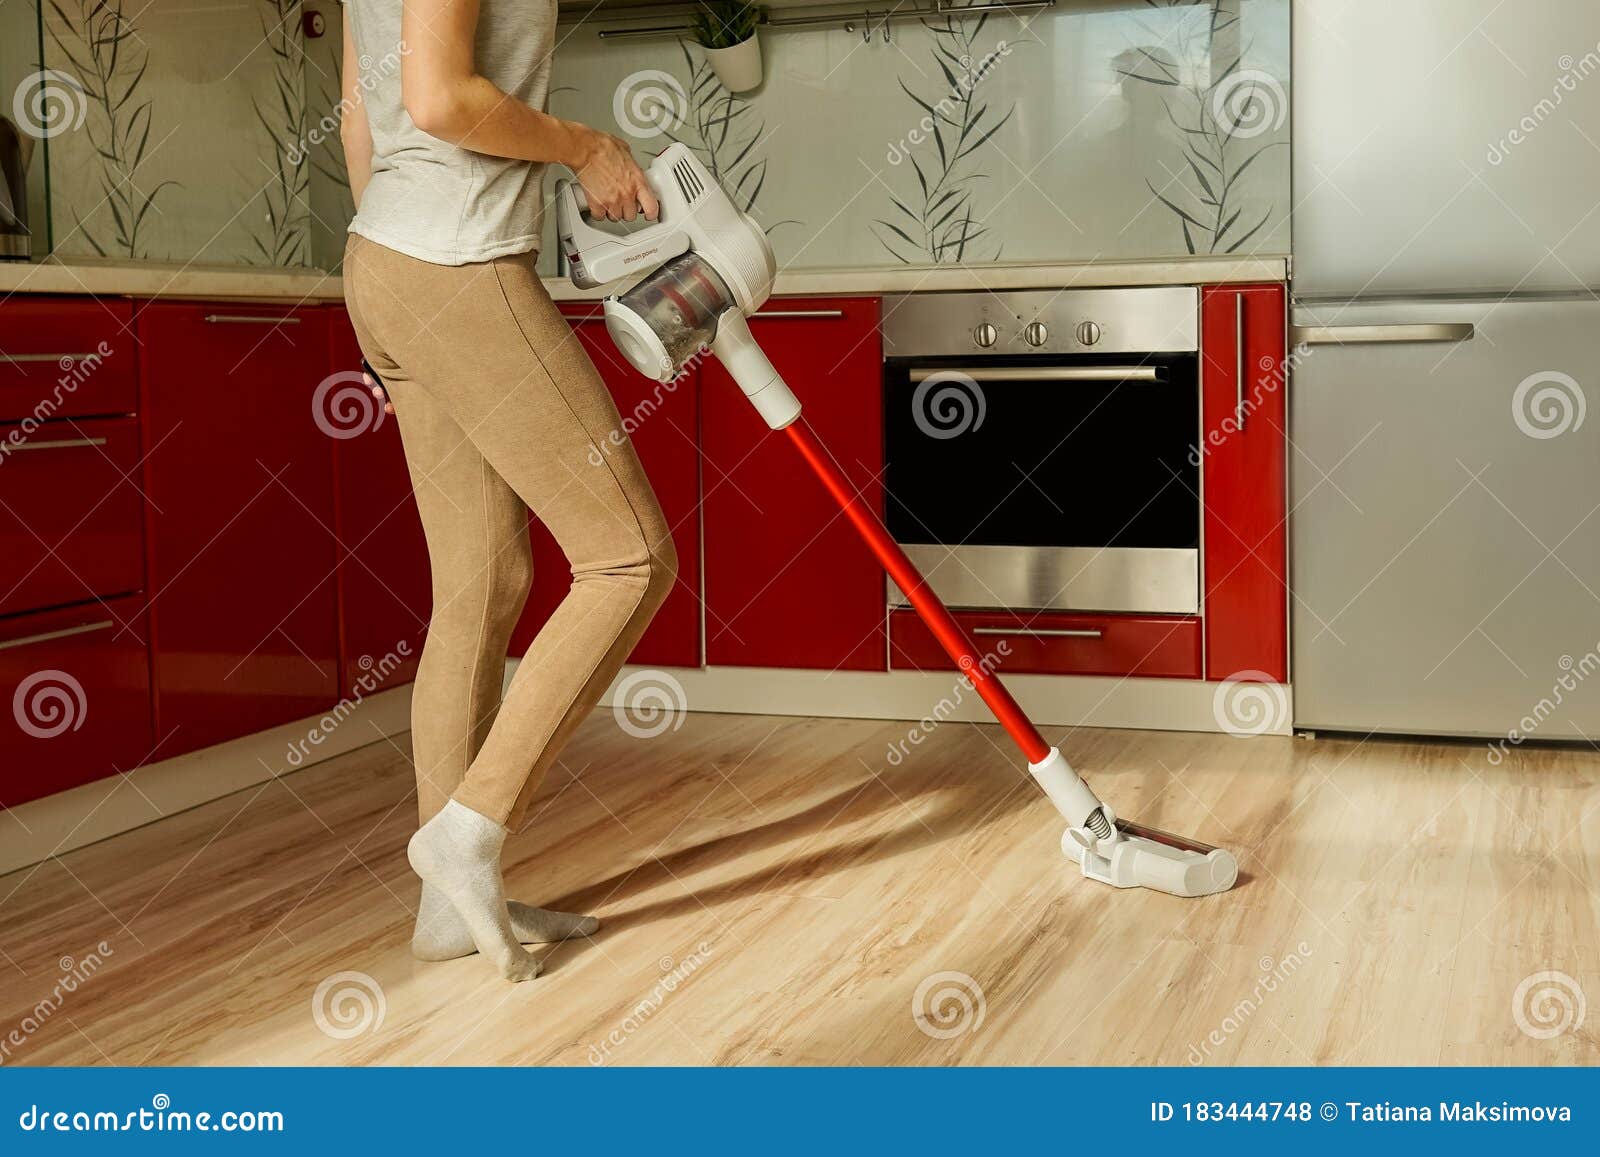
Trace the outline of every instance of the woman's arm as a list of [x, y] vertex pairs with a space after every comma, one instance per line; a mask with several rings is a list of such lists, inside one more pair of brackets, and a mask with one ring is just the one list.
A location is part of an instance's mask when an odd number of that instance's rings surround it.
[[342, 116], [340, 122], [340, 137], [343, 148], [350, 188], [355, 203], [358, 207], [371, 176], [372, 143], [367, 115], [358, 86], [358, 55], [347, 9], [343, 15], [343, 47], [341, 76]]
[[655, 219], [660, 208], [626, 142], [608, 134], [543, 113], [505, 93], [477, 72], [473, 53], [480, 0], [403, 0], [402, 43], [410, 48], [401, 62], [402, 98], [407, 112], [420, 131], [470, 150], [494, 156], [567, 165], [577, 174], [593, 214], [613, 220], [633, 220], [641, 210], [648, 219]]

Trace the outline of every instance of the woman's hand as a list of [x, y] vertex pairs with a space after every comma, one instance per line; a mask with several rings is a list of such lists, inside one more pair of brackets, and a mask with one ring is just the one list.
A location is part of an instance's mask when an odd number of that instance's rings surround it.
[[646, 219], [653, 221], [659, 217], [659, 204], [642, 171], [634, 160], [629, 146], [619, 138], [596, 130], [590, 130], [583, 156], [574, 169], [585, 194], [591, 217], [615, 221], [633, 221], [641, 212]]

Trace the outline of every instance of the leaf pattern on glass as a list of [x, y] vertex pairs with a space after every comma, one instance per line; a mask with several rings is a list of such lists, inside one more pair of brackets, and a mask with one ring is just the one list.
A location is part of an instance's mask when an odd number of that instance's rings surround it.
[[[1260, 215], [1246, 214], [1244, 177], [1264, 152], [1287, 145], [1286, 141], [1255, 142], [1238, 136], [1238, 126], [1217, 117], [1218, 98], [1235, 86], [1248, 48], [1240, 43], [1240, 0], [1209, 0], [1203, 38], [1187, 28], [1180, 31], [1177, 44], [1181, 63], [1144, 47], [1133, 49], [1131, 63], [1116, 67], [1120, 76], [1161, 89], [1168, 118], [1183, 139], [1182, 156], [1160, 185], [1146, 177], [1149, 193], [1176, 219], [1188, 254], [1238, 253], [1269, 224], [1280, 207], [1270, 203]], [[1195, 7], [1194, 0], [1144, 0], [1148, 6], [1158, 8]], [[1245, 100], [1253, 96], [1250, 81], [1245, 80]]]
[[259, 14], [263, 39], [273, 57], [272, 92], [269, 99], [251, 98], [257, 120], [268, 139], [271, 161], [268, 180], [259, 193], [265, 205], [265, 220], [253, 230], [252, 241], [261, 262], [273, 266], [306, 265], [310, 258], [309, 209], [310, 171], [305, 143], [308, 135], [308, 110], [304, 91], [306, 62], [300, 39], [302, 15], [301, 0], [261, 0], [264, 10]]
[[924, 98], [901, 77], [900, 88], [919, 111], [926, 139], [903, 153], [915, 179], [915, 191], [906, 195], [890, 194], [892, 216], [874, 220], [876, 237], [887, 252], [901, 263], [958, 263], [969, 260], [999, 260], [1002, 246], [997, 240], [990, 249], [991, 230], [977, 208], [978, 185], [989, 176], [974, 158], [1011, 120], [1015, 103], [1002, 112], [989, 106], [982, 94], [993, 56], [979, 60], [978, 40], [989, 18], [986, 12], [970, 19], [953, 14], [920, 22], [933, 38], [931, 53], [945, 86], [935, 98]]
[[56, 0], [47, 0], [57, 22], [49, 27], [52, 41], [71, 66], [94, 113], [85, 123], [91, 148], [99, 164], [98, 189], [101, 198], [89, 211], [90, 216], [103, 209], [110, 218], [109, 232], [91, 230], [76, 204], [72, 208], [76, 230], [98, 256], [145, 258], [140, 232], [162, 191], [179, 183], [167, 179], [145, 190], [137, 180], [149, 148], [153, 121], [151, 100], [142, 94], [149, 56], [131, 18], [124, 15], [123, 0], [76, 0], [70, 11]]

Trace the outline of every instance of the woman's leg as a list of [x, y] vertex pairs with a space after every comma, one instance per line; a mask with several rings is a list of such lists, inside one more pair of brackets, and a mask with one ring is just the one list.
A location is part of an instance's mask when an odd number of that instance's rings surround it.
[[[497, 914], [499, 834], [516, 823], [563, 742], [608, 685], [674, 580], [676, 568], [668, 529], [630, 444], [613, 437], [621, 423], [608, 392], [540, 284], [528, 258], [451, 268], [419, 262], [370, 243], [358, 243], [347, 266], [351, 305], [366, 346], [383, 352], [374, 367], [395, 377], [395, 400], [420, 502], [435, 508], [424, 514], [436, 567], [436, 601], [442, 599], [437, 568], [445, 557], [453, 574], [481, 571], [459, 617], [431, 628], [445, 634], [431, 675], [452, 685], [439, 695], [451, 724], [418, 718], [419, 777], [425, 752], [439, 752], [438, 771], [429, 771], [424, 815], [448, 793], [452, 799], [413, 842], [414, 860], [425, 880], [437, 876], [482, 949], [520, 976], [526, 966], [507, 949], [503, 912]], [[527, 571], [503, 560], [511, 539], [526, 545], [519, 506], [508, 512], [509, 494], [530, 505], [556, 536], [573, 567], [573, 587], [525, 658], [496, 718], [480, 671], [489, 636], [496, 635], [499, 656], [521, 606]], [[469, 862], [473, 869], [444, 878], [454, 860]], [[493, 855], [493, 882], [481, 867]]]

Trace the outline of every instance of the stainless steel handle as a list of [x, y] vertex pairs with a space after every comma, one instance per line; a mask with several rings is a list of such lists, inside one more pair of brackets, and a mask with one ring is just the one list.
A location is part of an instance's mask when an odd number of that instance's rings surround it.
[[1245, 427], [1245, 299], [1244, 293], [1236, 293], [1235, 335], [1236, 367], [1236, 404], [1235, 417], [1238, 428], [1242, 433]]
[[96, 353], [52, 353], [10, 354], [0, 351], [0, 362], [20, 363], [52, 363], [84, 361], [101, 356]]
[[301, 318], [293, 316], [207, 314], [204, 318], [205, 322], [213, 324], [242, 324], [293, 325], [300, 324]]
[[750, 316], [750, 320], [767, 319], [837, 319], [845, 317], [844, 310], [832, 309], [803, 310], [760, 310]]
[[101, 446], [106, 445], [107, 439], [103, 437], [89, 437], [76, 439], [63, 439], [43, 441], [24, 441], [11, 446], [11, 452], [46, 450]]
[[1063, 628], [1025, 628], [975, 627], [971, 633], [978, 636], [1017, 636], [1043, 638], [1090, 638], [1097, 639], [1103, 637], [1103, 630], [1094, 628], [1071, 629]]
[[1023, 367], [996, 368], [988, 367], [956, 366], [952, 367], [912, 367], [909, 372], [912, 381], [920, 382], [937, 375], [958, 374], [973, 381], [1074, 382], [1120, 380], [1145, 381], [1161, 381], [1158, 367], [1142, 366]]
[[49, 641], [110, 629], [114, 624], [112, 620], [105, 620], [9, 640], [0, 640], [0, 651], [19, 648]]
[[1298, 345], [1339, 345], [1417, 343], [1445, 343], [1471, 340], [1476, 334], [1472, 323], [1423, 323], [1417, 324], [1323, 326], [1294, 326], [1291, 330], [1292, 343]]

